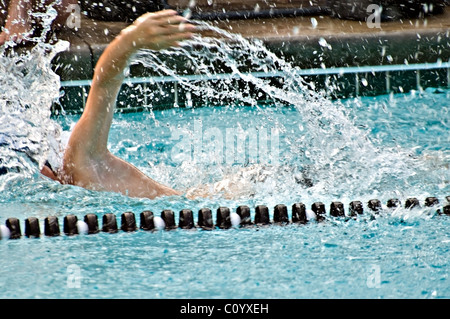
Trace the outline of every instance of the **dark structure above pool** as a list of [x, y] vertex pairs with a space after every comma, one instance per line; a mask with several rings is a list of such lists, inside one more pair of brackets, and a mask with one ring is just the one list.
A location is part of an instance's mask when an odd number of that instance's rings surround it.
[[[327, 90], [325, 83], [333, 83], [334, 90], [328, 94], [333, 98], [343, 98], [361, 95], [373, 95], [403, 92], [430, 87], [449, 87], [450, 74], [446, 64], [439, 68], [430, 68], [372, 72], [366, 70], [362, 75], [355, 72], [314, 72], [314, 70], [332, 70], [337, 68], [358, 67], [448, 63], [450, 59], [450, 8], [445, 5], [445, 1], [429, 1], [434, 3], [433, 15], [409, 10], [415, 14], [406, 15], [390, 10], [391, 18], [380, 18], [380, 25], [373, 24], [376, 20], [369, 20], [371, 12], [367, 12], [367, 18], [360, 16], [350, 17], [336, 11], [350, 1], [305, 1], [301, 0], [281, 1], [247, 1], [211, 1], [196, 1], [197, 6], [191, 9], [194, 17], [209, 19], [211, 24], [233, 33], [238, 33], [247, 38], [256, 38], [262, 40], [269, 49], [294, 65], [306, 70], [312, 70], [306, 79], [315, 82], [316, 88]], [[55, 68], [63, 83], [65, 94], [61, 101], [63, 107], [67, 110], [80, 111], [83, 107], [89, 85], [66, 85], [69, 81], [90, 80], [97, 60], [106, 46], [130, 22], [118, 21], [103, 21], [111, 19], [105, 18], [100, 20], [86, 9], [82, 16], [80, 29], [68, 29], [61, 31], [58, 38], [68, 40], [71, 44], [70, 49], [60, 54], [54, 61]], [[188, 7], [189, 1], [168, 1], [160, 2], [184, 12]], [[132, 77], [151, 76], [148, 70], [134, 68], [131, 73]], [[171, 107], [174, 103], [165, 97], [157, 107]], [[174, 88], [173, 83], [168, 83], [168, 92]], [[134, 89], [130, 85], [124, 96]], [[362, 0], [359, 5], [371, 2]], [[364, 78], [364, 85], [359, 81]]]

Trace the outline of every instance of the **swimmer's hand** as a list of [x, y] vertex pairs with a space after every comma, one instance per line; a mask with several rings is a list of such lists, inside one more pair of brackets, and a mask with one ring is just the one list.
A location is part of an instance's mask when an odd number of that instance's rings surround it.
[[173, 10], [164, 10], [158, 12], [145, 14], [140, 17], [131, 25], [122, 31], [122, 32], [136, 49], [143, 49], [160, 50], [178, 46], [180, 41], [190, 39], [197, 28], [186, 19]]

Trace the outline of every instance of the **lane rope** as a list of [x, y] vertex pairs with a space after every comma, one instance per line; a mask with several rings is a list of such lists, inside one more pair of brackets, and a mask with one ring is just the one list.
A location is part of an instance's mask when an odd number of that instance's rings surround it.
[[[121, 214], [120, 228], [115, 214], [107, 213], [102, 216], [102, 228], [99, 227], [98, 216], [92, 213], [86, 214], [81, 221], [77, 216], [72, 214], [63, 217], [63, 234], [70, 236], [81, 234], [96, 234], [100, 232], [115, 233], [120, 231], [133, 232], [139, 229], [146, 231], [184, 229], [199, 229], [208, 230], [269, 225], [306, 224], [312, 219], [308, 215], [305, 204], [298, 201], [291, 206], [291, 218], [289, 218], [287, 205], [277, 204], [273, 209], [273, 220], [270, 219], [269, 208], [265, 205], [257, 205], [254, 209], [254, 220], [251, 219], [251, 210], [249, 206], [241, 205], [233, 212], [227, 207], [219, 206], [216, 211], [216, 222], [213, 221], [213, 211], [209, 208], [201, 208], [198, 212], [197, 225], [194, 221], [194, 212], [190, 209], [182, 209], [179, 213], [178, 225], [176, 224], [174, 211], [170, 209], [163, 210], [160, 217], [155, 215], [150, 209], [140, 212], [140, 226], [137, 226], [136, 217], [133, 212], [125, 212]], [[334, 201], [329, 206], [328, 215], [324, 202], [314, 202], [311, 206], [311, 210], [314, 214], [313, 218], [319, 223], [329, 218], [354, 218], [364, 214], [364, 204], [360, 201], [353, 201], [349, 203], [347, 215], [342, 202]], [[5, 225], [0, 225], [0, 239], [38, 238], [42, 235], [38, 218], [34, 217], [27, 217], [24, 222], [25, 229], [23, 236], [19, 218], [12, 217], [5, 220]], [[371, 216], [375, 216], [383, 211], [389, 212], [402, 207], [401, 201], [396, 198], [388, 200], [384, 207], [379, 199], [370, 199], [366, 205]], [[436, 208], [435, 214], [450, 216], [450, 196], [445, 196], [446, 202], [441, 206], [437, 197], [427, 197], [423, 203], [426, 208]], [[57, 216], [49, 216], [44, 219], [44, 235], [50, 237], [61, 235], [59, 220]], [[414, 209], [422, 207], [418, 198], [411, 197], [406, 199], [404, 205], [405, 209]]]

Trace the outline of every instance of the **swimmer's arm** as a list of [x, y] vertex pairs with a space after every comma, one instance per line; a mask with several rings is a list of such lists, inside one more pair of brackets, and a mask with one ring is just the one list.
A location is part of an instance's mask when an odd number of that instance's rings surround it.
[[83, 114], [73, 131], [69, 145], [87, 152], [89, 156], [104, 155], [107, 151], [107, 141], [114, 112], [117, 95], [124, 79], [124, 72], [132, 56], [140, 49], [146, 49], [159, 50], [178, 45], [179, 41], [190, 38], [195, 27], [186, 23], [186, 18], [179, 16], [174, 10], [165, 10], [155, 13], [149, 13], [140, 17], [130, 26], [125, 29], [110, 43], [101, 56], [96, 66], [91, 88]]
[[132, 165], [116, 157], [107, 150], [107, 142], [114, 111], [117, 95], [124, 79], [124, 70], [127, 66], [133, 54], [140, 49], [152, 49], [157, 50], [179, 45], [178, 41], [190, 38], [195, 27], [186, 23], [185, 18], [178, 16], [174, 10], [166, 10], [155, 13], [146, 14], [137, 19], [135, 23], [121, 32], [119, 36], [105, 49], [96, 66], [92, 83], [85, 109], [80, 119], [74, 128], [65, 151], [61, 180], [65, 183], [73, 184], [95, 190], [103, 190], [120, 192], [133, 197], [146, 197], [153, 198], [160, 195], [170, 195], [179, 193], [149, 178]]

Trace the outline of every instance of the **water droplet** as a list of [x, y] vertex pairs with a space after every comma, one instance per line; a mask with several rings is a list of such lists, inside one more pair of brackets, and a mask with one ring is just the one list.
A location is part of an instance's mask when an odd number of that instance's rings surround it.
[[366, 87], [368, 86], [368, 82], [367, 79], [363, 78], [361, 80], [362, 85]]
[[320, 46], [328, 48], [330, 51], [332, 48], [330, 44], [328, 44], [328, 43], [322, 36], [319, 40], [319, 42], [318, 42]]
[[193, 103], [192, 99], [191, 92], [187, 91], [186, 94], [186, 106], [187, 108], [191, 108], [193, 107]]
[[319, 39], [319, 43], [322, 47], [326, 47], [328, 45], [327, 41], [323, 38], [322, 37]]

